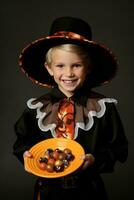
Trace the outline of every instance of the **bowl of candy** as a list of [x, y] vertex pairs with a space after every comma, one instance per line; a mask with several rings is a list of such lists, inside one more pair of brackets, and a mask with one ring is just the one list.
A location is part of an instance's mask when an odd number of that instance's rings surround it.
[[86, 154], [82, 146], [74, 140], [62, 138], [49, 138], [51, 139], [44, 140], [40, 142], [35, 145], [29, 150], [32, 154], [32, 158], [25, 157], [24, 159], [25, 165], [28, 171], [37, 176], [49, 178], [56, 178], [60, 177], [65, 176], [77, 170], [83, 163], [83, 161], [82, 156]]

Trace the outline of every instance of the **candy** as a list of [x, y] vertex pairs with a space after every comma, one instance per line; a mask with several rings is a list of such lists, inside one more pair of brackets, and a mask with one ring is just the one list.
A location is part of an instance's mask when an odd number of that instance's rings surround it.
[[75, 156], [73, 155], [71, 150], [68, 148], [66, 148], [62, 150], [57, 148], [58, 149], [53, 149], [49, 148], [47, 149], [46, 149], [43, 156], [41, 157], [40, 157], [39, 161], [39, 165], [40, 169], [45, 170], [48, 172], [52, 173], [53, 172], [61, 172], [70, 165], [70, 162], [74, 160]]

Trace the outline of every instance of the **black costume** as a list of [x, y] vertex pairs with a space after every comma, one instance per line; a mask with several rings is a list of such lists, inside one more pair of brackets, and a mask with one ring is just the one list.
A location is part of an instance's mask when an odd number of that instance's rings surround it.
[[[128, 144], [122, 125], [120, 118], [115, 106], [116, 101], [115, 99], [107, 98], [100, 94], [91, 91], [88, 93], [84, 88], [80, 88], [71, 98], [75, 101], [75, 122], [76, 126], [74, 139], [83, 146], [85, 153], [90, 153], [94, 155], [95, 161], [93, 165], [85, 170], [79, 170], [65, 177], [55, 179], [39, 178], [35, 186], [35, 192], [34, 199], [37, 199], [38, 192], [40, 192], [41, 200], [46, 199], [46, 200], [63, 199], [69, 199], [71, 200], [75, 198], [82, 199], [82, 197], [89, 196], [89, 199], [98, 200], [102, 199], [105, 200], [107, 199], [103, 183], [100, 177], [100, 173], [108, 173], [113, 172], [116, 161], [125, 162], [127, 155]], [[28, 106], [20, 118], [15, 125], [15, 131], [17, 135], [17, 139], [14, 145], [14, 153], [23, 164], [23, 155], [24, 151], [28, 150], [35, 144], [41, 141], [55, 136], [54, 130], [55, 128], [55, 117], [57, 114], [59, 103], [62, 99], [67, 97], [56, 87], [47, 94], [39, 98], [28, 101]]]

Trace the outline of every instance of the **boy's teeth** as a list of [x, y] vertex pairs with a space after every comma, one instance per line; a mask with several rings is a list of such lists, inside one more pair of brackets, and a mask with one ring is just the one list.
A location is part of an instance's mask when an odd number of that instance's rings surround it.
[[74, 81], [72, 80], [64, 80], [65, 83], [72, 83]]
[[68, 83], [73, 81], [70, 80], [63, 80]]

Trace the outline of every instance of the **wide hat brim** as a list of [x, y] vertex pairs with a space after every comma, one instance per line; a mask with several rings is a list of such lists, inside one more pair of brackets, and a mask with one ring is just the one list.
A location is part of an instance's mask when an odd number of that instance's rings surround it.
[[94, 41], [88, 40], [77, 34], [73, 33], [69, 32], [71, 33], [58, 34], [51, 36], [49, 36], [36, 40], [24, 48], [21, 53], [19, 59], [19, 64], [22, 70], [33, 82], [43, 86], [53, 87], [56, 83], [54, 82], [53, 77], [50, 76], [48, 72], [44, 66], [45, 60], [45, 56], [48, 50], [53, 47], [56, 46], [63, 44], [72, 44], [79, 45], [85, 48], [89, 53], [89, 57], [91, 60], [92, 66], [93, 64], [92, 72], [88, 75], [86, 80], [89, 85], [89, 87], [94, 87], [105, 84], [111, 81], [114, 77], [116, 73], [118, 64], [117, 59], [111, 50], [105, 46]]

